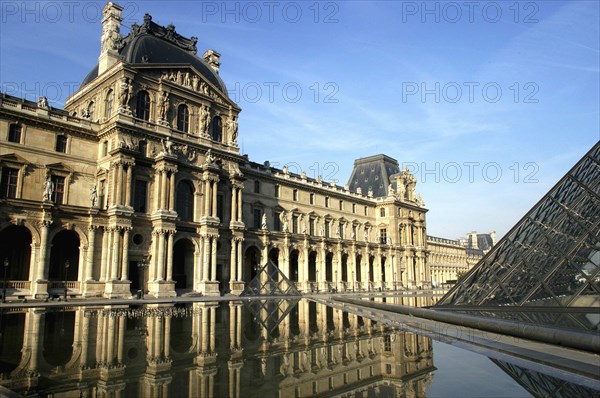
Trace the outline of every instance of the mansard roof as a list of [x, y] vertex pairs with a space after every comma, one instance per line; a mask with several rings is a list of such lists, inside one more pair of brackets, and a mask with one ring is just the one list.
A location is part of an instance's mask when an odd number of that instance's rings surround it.
[[[123, 62], [134, 65], [167, 65], [171, 67], [176, 65], [187, 66], [192, 66], [221, 91], [227, 95], [226, 85], [214, 69], [205, 61], [197, 56], [197, 50], [196, 46], [197, 38], [193, 37], [188, 39], [176, 32], [173, 25], [164, 27], [153, 22], [151, 15], [145, 14], [143, 25], [132, 24], [131, 31], [122, 41], [118, 52]], [[98, 65], [96, 65], [82, 81], [82, 87], [98, 77]]]
[[372, 156], [358, 159], [354, 163], [354, 168], [348, 182], [350, 190], [355, 193], [359, 187], [364, 195], [372, 189], [373, 197], [385, 197], [388, 193], [388, 187], [390, 183], [390, 178], [395, 174], [400, 173], [398, 161], [384, 154], [380, 154]]

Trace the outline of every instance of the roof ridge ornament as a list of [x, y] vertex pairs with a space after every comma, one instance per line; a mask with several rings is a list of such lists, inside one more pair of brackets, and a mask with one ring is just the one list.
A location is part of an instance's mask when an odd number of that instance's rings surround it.
[[175, 27], [171, 22], [166, 28], [152, 21], [152, 16], [147, 13], [144, 16], [144, 20], [141, 26], [134, 22], [131, 26], [131, 30], [132, 38], [136, 37], [142, 34], [149, 34], [159, 38], [161, 38], [174, 44], [180, 48], [193, 54], [197, 54], [197, 45], [198, 38], [194, 36], [187, 38], [177, 33]]

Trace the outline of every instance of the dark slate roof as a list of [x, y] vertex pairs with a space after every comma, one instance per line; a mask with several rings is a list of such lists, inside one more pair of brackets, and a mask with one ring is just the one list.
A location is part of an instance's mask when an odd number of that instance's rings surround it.
[[348, 182], [349, 187], [351, 192], [356, 192], [360, 186], [363, 194], [367, 194], [370, 189], [372, 189], [374, 197], [387, 197], [388, 187], [390, 183], [390, 178], [394, 175], [400, 173], [400, 169], [397, 160], [383, 154], [372, 156], [355, 160], [353, 171]]
[[[150, 16], [146, 14], [143, 25], [133, 24], [131, 32], [123, 40], [123, 46], [119, 49], [119, 54], [123, 61], [130, 64], [153, 65], [172, 65], [192, 66], [221, 91], [227, 95], [226, 85], [216, 72], [202, 59], [196, 55], [196, 38], [188, 39], [176, 33], [174, 26], [163, 27], [153, 22]], [[82, 81], [82, 87], [98, 77], [98, 65], [96, 65]]]

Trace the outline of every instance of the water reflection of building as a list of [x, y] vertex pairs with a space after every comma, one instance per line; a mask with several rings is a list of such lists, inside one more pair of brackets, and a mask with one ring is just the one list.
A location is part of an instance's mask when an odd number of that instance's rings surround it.
[[433, 372], [432, 346], [430, 339], [409, 333], [394, 331], [372, 321], [308, 301], [301, 301], [279, 325], [269, 334], [244, 307], [243, 302], [217, 303], [195, 303], [185, 307], [159, 306], [87, 309], [79, 308], [54, 311], [37, 309], [17, 310], [2, 314], [0, 355], [1, 377], [0, 384], [23, 395], [42, 394], [78, 394], [80, 390], [83, 396], [140, 396], [149, 397], [186, 396], [211, 397], [282, 396], [301, 397], [339, 395], [347, 393], [376, 392], [386, 396], [422, 397]]

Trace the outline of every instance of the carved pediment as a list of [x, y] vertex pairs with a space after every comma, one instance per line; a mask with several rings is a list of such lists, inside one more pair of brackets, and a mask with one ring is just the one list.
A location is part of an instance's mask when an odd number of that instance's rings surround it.
[[8, 153], [10, 154], [1, 155], [0, 158], [0, 162], [3, 163], [10, 163], [22, 165], [27, 165], [31, 163], [26, 159], [14, 153]]

